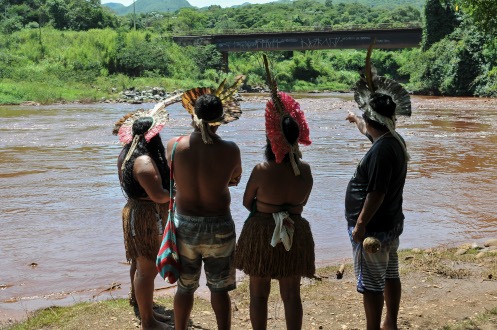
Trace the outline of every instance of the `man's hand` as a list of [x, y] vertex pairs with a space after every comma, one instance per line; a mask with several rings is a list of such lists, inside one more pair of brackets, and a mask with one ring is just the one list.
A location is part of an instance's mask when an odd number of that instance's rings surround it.
[[362, 243], [365, 237], [366, 231], [365, 225], [358, 223], [356, 223], [356, 225], [353, 230], [352, 232], [352, 236], [353, 240], [357, 243]]
[[364, 121], [361, 117], [359, 117], [353, 112], [349, 110], [346, 119], [347, 120], [351, 123], [355, 123], [358, 129], [361, 133], [365, 135], [367, 132], [366, 125]]
[[346, 119], [347, 120], [351, 123], [353, 123], [357, 122], [357, 117], [354, 112], [353, 112], [349, 110]]

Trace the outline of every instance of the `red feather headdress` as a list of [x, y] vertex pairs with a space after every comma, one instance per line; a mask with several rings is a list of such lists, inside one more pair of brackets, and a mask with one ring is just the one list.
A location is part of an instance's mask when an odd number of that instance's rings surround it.
[[[269, 70], [269, 66], [266, 55], [263, 56], [269, 87], [271, 92], [271, 100], [267, 101], [265, 112], [266, 134], [271, 144], [271, 148], [276, 158], [276, 163], [281, 163], [286, 154], [290, 153], [290, 159], [295, 175], [301, 174], [296, 163], [296, 158], [301, 158], [302, 156], [298, 146], [298, 142], [304, 145], [310, 145], [311, 143], [308, 124], [298, 102], [289, 95], [283, 92], [278, 92], [276, 82], [272, 78]], [[300, 131], [298, 140], [293, 145], [289, 144], [284, 135], [282, 128], [282, 120], [288, 116], [292, 117], [297, 122]]]

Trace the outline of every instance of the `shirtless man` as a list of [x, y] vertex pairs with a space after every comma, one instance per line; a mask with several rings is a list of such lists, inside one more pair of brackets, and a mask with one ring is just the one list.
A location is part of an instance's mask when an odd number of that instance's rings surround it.
[[[230, 208], [231, 200], [229, 186], [238, 185], [242, 172], [240, 151], [237, 145], [233, 142], [223, 140], [215, 133], [218, 127], [209, 125], [209, 123], [218, 122], [224, 113], [222, 104], [219, 98], [211, 94], [206, 94], [199, 97], [195, 103], [194, 130], [189, 136], [184, 136], [178, 143], [174, 152], [174, 177], [176, 185], [176, 205], [175, 222], [177, 229], [177, 241], [182, 267], [174, 302], [175, 328], [179, 330], [187, 329], [189, 318], [193, 305], [194, 293], [198, 286], [203, 261], [208, 286], [211, 292], [211, 304], [216, 316], [219, 329], [231, 329], [231, 302], [228, 292], [236, 287], [233, 259], [236, 237], [234, 223], [231, 217]], [[167, 145], [167, 158], [170, 165], [173, 147], [178, 138], [172, 138]], [[207, 134], [209, 142], [205, 142]]]

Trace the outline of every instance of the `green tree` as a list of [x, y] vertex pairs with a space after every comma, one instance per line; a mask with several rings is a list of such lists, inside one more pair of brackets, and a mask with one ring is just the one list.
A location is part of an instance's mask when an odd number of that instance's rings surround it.
[[459, 6], [466, 12], [471, 15], [477, 25], [481, 27], [485, 31], [490, 34], [497, 35], [497, 1], [491, 0], [458, 0], [453, 6]]
[[423, 32], [422, 49], [425, 50], [429, 49], [434, 43], [441, 40], [454, 31], [458, 24], [457, 18], [455, 12], [455, 8], [452, 7], [450, 3], [442, 3], [441, 0], [427, 0], [424, 11], [424, 25]]
[[61, 30], [65, 29], [69, 27], [69, 8], [65, 0], [48, 0], [46, 4], [47, 8], [47, 11], [53, 26], [57, 29]]
[[222, 56], [218, 49], [213, 45], [209, 45], [205, 46], [188, 47], [188, 53], [195, 63], [197, 63], [201, 74], [205, 73], [207, 70], [212, 69], [221, 71], [223, 68]]

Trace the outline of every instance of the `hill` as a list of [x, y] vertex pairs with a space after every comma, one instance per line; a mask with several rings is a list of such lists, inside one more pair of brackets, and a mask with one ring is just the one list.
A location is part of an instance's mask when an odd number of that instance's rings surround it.
[[[348, 4], [352, 3], [356, 3], [364, 5], [371, 7], [389, 7], [389, 8], [401, 6], [411, 6], [418, 9], [422, 9], [424, 7], [426, 0], [332, 0], [333, 5], [336, 5], [342, 3]], [[319, 2], [325, 3], [327, 0], [322, 0]]]
[[126, 6], [122, 4], [118, 3], [106, 3], [101, 5], [109, 8], [113, 11], [117, 13], [121, 11], [125, 10]]
[[138, 13], [161, 12], [173, 12], [179, 9], [186, 7], [192, 7], [187, 0], [137, 0], [135, 3], [128, 6], [116, 3], [107, 3], [102, 5], [108, 7], [118, 15], [124, 15], [129, 14], [134, 12]]
[[[125, 15], [133, 12], [134, 9], [136, 13], [161, 12], [172, 12], [185, 7], [194, 7], [186, 0], [138, 0], [134, 3], [135, 7], [133, 10], [133, 4], [127, 6], [117, 3], [107, 3], [102, 5], [109, 8], [118, 15]], [[332, 0], [332, 5], [356, 3], [368, 6], [369, 7], [386, 7], [390, 8], [394, 7], [407, 6], [409, 5], [415, 8], [422, 9], [425, 3], [425, 0]], [[294, 0], [277, 0], [273, 2], [289, 4], [296, 1]], [[240, 5], [233, 6], [233, 8], [251, 5], [247, 2]], [[316, 2], [325, 3], [330, 0], [315, 0]]]

